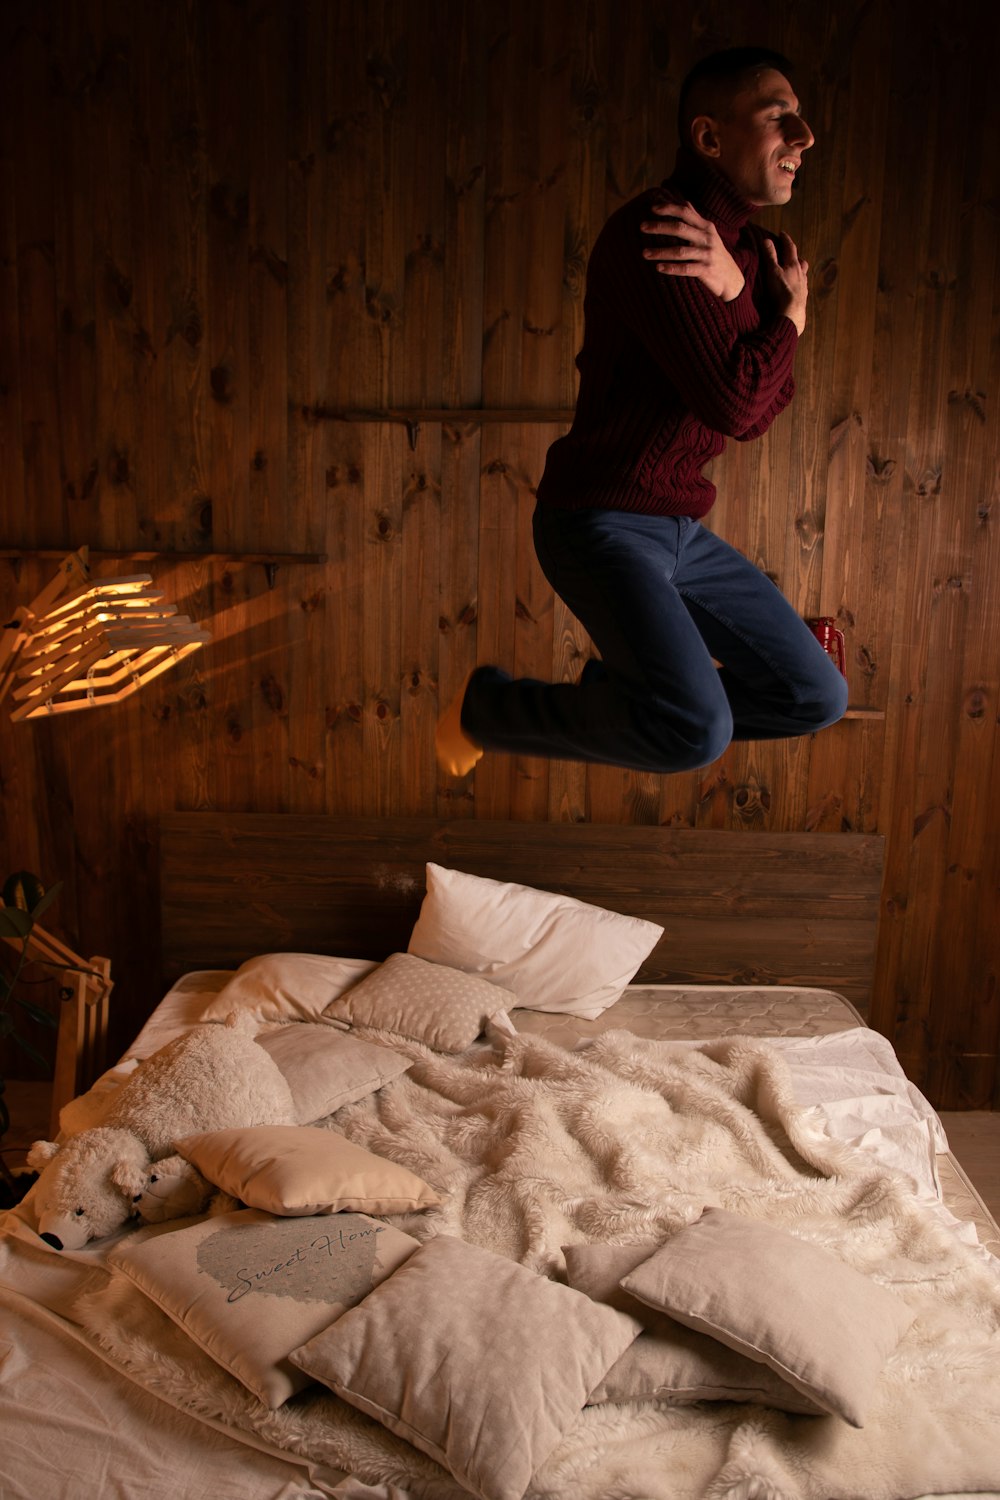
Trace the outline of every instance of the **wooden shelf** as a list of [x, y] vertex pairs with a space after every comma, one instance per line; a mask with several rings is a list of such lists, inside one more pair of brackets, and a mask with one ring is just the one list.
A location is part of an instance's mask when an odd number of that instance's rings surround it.
[[472, 424], [512, 423], [521, 424], [537, 423], [544, 424], [572, 422], [576, 411], [574, 407], [514, 408], [465, 407], [461, 408], [432, 407], [406, 408], [391, 407], [366, 409], [338, 408], [315, 405], [303, 408], [303, 415], [310, 419], [352, 422], [400, 423], [443, 422], [453, 421]]
[[[89, 560], [110, 559], [138, 562], [162, 562], [173, 563], [190, 562], [259, 564], [264, 567], [269, 589], [274, 587], [278, 566], [325, 564], [328, 560], [328, 553], [289, 553], [270, 551], [232, 552], [183, 551], [168, 549], [109, 549], [87, 548]], [[16, 574], [22, 561], [26, 559], [61, 559], [75, 550], [72, 545], [61, 548], [0, 548], [0, 558], [6, 558], [14, 564]]]
[[495, 408], [475, 407], [453, 408], [434, 407], [418, 408], [398, 408], [394, 407], [367, 409], [337, 408], [317, 404], [301, 407], [302, 416], [308, 421], [334, 421], [350, 423], [400, 424], [406, 426], [411, 450], [415, 449], [421, 423], [455, 423], [461, 425], [512, 424], [571, 425], [575, 415], [575, 407], [515, 408]]
[[844, 719], [865, 720], [885, 720], [885, 711], [877, 708], [865, 706], [853, 706], [849, 705], [843, 716]]

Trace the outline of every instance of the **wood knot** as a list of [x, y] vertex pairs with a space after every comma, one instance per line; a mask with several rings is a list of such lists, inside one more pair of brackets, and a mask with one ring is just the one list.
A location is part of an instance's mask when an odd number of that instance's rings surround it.
[[818, 289], [821, 295], [827, 293], [833, 289], [838, 278], [839, 270], [837, 259], [830, 258], [820, 263], [816, 279], [818, 283]]
[[235, 393], [234, 376], [233, 371], [229, 365], [221, 363], [212, 368], [210, 374], [210, 387], [213, 398], [222, 404], [228, 404], [232, 402]]
[[131, 475], [128, 451], [112, 450], [109, 462], [109, 479], [112, 484], [118, 486], [126, 486], [130, 484]]
[[260, 680], [260, 690], [265, 703], [274, 714], [281, 714], [284, 708], [284, 696], [280, 685], [273, 675], [269, 674]]
[[890, 458], [883, 459], [871, 452], [866, 458], [866, 473], [873, 482], [880, 484], [886, 483], [891, 479], [896, 467], [896, 461]]
[[970, 691], [965, 700], [964, 710], [968, 718], [974, 721], [982, 720], [986, 717], [987, 703], [987, 697], [985, 689], [977, 687]]
[[979, 421], [985, 425], [987, 420], [986, 405], [986, 395], [984, 391], [967, 388], [963, 391], [953, 390], [949, 392], [948, 399], [949, 405], [964, 405], [968, 407]]

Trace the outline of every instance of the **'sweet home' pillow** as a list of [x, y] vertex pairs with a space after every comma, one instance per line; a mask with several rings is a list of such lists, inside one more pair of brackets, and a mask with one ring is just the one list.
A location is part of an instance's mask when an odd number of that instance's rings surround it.
[[242, 1210], [203, 1219], [193, 1226], [132, 1236], [112, 1250], [108, 1261], [172, 1318], [206, 1353], [270, 1407], [277, 1407], [309, 1383], [309, 1377], [287, 1359], [291, 1351], [361, 1300], [417, 1248], [416, 1239], [364, 1215], [345, 1213], [334, 1217], [278, 1219], [264, 1213]]

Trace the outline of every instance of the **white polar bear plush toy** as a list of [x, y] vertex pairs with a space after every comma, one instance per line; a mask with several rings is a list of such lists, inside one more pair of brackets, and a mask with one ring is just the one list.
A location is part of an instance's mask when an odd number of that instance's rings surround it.
[[[96, 1125], [71, 1136], [63, 1143], [35, 1141], [26, 1160], [40, 1174], [25, 1203], [36, 1212], [40, 1237], [55, 1250], [75, 1250], [122, 1227], [148, 1190], [151, 1165], [174, 1154], [176, 1141], [192, 1133], [267, 1124], [296, 1124], [297, 1116], [287, 1080], [268, 1052], [253, 1039], [259, 1024], [247, 1013], [232, 1012], [225, 1023], [198, 1026], [142, 1061], [122, 1086], [110, 1094]], [[172, 1213], [188, 1212], [183, 1195], [176, 1202]]]
[[197, 1215], [207, 1211], [211, 1215], [229, 1212], [239, 1207], [239, 1201], [207, 1181], [195, 1167], [179, 1154], [152, 1161], [144, 1172], [142, 1188], [133, 1198], [134, 1210], [145, 1223], [159, 1223], [179, 1217]]

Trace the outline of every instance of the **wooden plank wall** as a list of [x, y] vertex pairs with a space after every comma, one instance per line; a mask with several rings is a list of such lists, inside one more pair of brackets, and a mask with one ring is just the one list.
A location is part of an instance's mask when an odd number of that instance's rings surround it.
[[877, 835], [706, 831], [653, 825], [421, 818], [347, 819], [340, 815], [203, 812], [165, 814], [160, 823], [164, 969], [168, 981], [196, 969], [235, 967], [247, 958], [248, 912], [252, 913], [256, 951], [350, 954], [383, 960], [406, 945], [424, 897], [428, 861], [496, 881], [523, 883], [543, 871], [546, 889], [655, 924], [662, 933], [635, 974], [637, 981], [659, 984], [782, 985], [835, 990], [861, 1009], [869, 1004], [878, 921], [884, 839]]
[[[872, 1021], [892, 1037], [911, 1076], [944, 1108], [1000, 1103], [997, 901], [1000, 884], [997, 435], [998, 18], [991, 1], [886, 0], [705, 0], [692, 8], [653, 0], [370, 0], [7, 0], [0, 14], [0, 543], [0, 602], [7, 613], [34, 595], [55, 565], [31, 551], [160, 549], [202, 554], [150, 564], [166, 596], [213, 631], [212, 645], [117, 709], [0, 729], [1, 861], [66, 883], [55, 915], [76, 946], [114, 958], [117, 1041], [124, 1044], [156, 1000], [156, 818], [163, 810], [213, 809], [664, 824], [683, 828], [884, 832], [887, 864]], [[543, 676], [573, 677], [588, 643], [542, 580], [529, 543], [533, 491], [558, 419], [474, 422], [465, 409], [561, 411], [572, 406], [587, 251], [609, 211], [671, 167], [678, 80], [699, 54], [755, 39], [797, 59], [799, 92], [818, 140], [782, 220], [812, 264], [810, 325], [797, 362], [798, 398], [763, 442], [736, 446], [715, 465], [721, 496], [710, 522], [775, 578], [803, 614], [833, 613], [847, 634], [852, 702], [873, 711], [809, 740], [735, 747], [704, 771], [667, 778], [496, 756], [460, 784], [437, 775], [431, 750], [436, 711], [478, 659]], [[335, 412], [387, 408], [456, 410], [448, 420], [345, 422]], [[225, 557], [242, 551], [325, 554], [328, 561], [266, 568]], [[137, 565], [108, 556], [95, 572], [134, 571]]]

